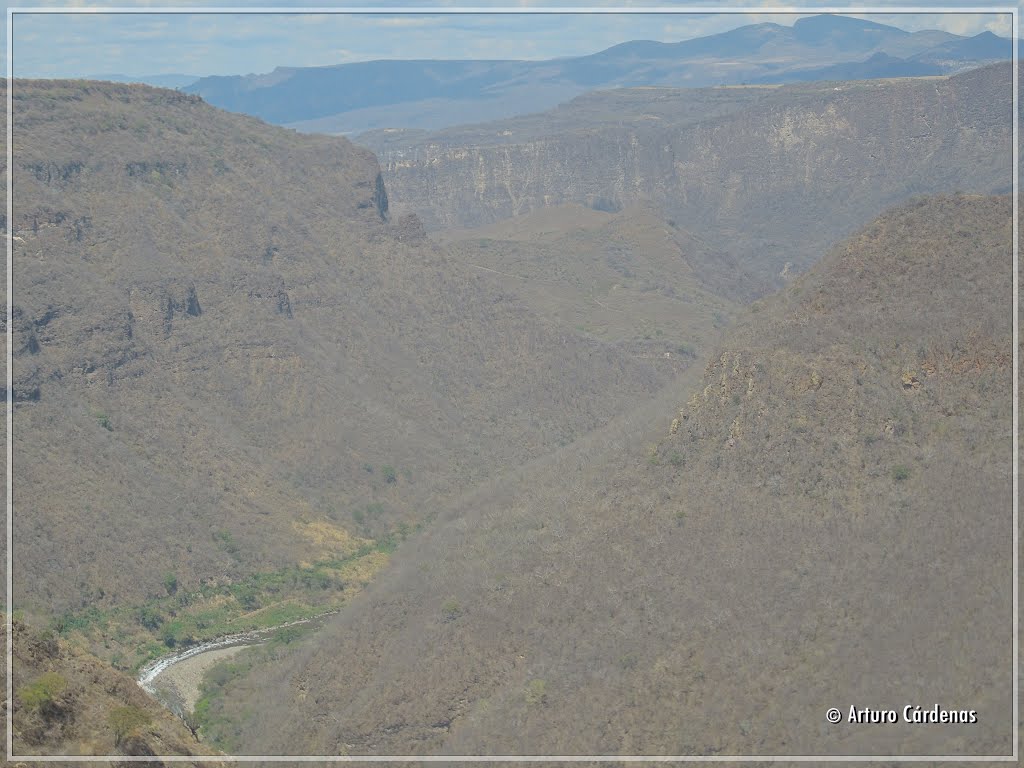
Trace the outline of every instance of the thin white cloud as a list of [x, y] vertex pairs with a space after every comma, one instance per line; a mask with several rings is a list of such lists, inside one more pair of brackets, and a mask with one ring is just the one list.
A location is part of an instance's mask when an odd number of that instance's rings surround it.
[[[768, 21], [790, 25], [798, 17], [755, 12], [745, 14], [627, 15], [562, 16], [546, 15], [457, 16], [402, 15], [342, 16], [323, 13], [286, 16], [248, 15], [220, 16], [198, 15], [18, 15], [15, 27], [16, 72], [26, 76], [75, 76], [119, 72], [135, 76], [188, 70], [197, 74], [239, 74], [270, 71], [279, 66], [318, 66], [382, 58], [517, 58], [542, 59], [591, 53], [630, 39], [651, 39], [669, 42], [721, 32], [743, 25]], [[912, 30], [937, 28], [968, 36], [987, 30], [1008, 36], [1008, 19], [978, 14], [961, 15], [943, 14], [900, 15], [885, 14], [866, 17]], [[520, 4], [525, 9], [549, 5], [618, 7], [623, 1], [595, 0], [585, 3], [572, 0], [464, 0], [476, 6]], [[455, 0], [352, 0], [352, 5], [379, 7], [435, 7]], [[218, 0], [218, 5], [279, 6], [285, 0]], [[658, 0], [637, 0], [645, 7], [667, 5], [684, 12], [687, 5]], [[304, 7], [334, 7], [337, 0], [299, 0]], [[144, 7], [158, 0], [118, 0], [118, 4]], [[175, 5], [203, 5], [197, 0], [175, 0]], [[761, 0], [758, 7], [775, 6], [775, 0]], [[737, 0], [725, 5], [739, 7]]]

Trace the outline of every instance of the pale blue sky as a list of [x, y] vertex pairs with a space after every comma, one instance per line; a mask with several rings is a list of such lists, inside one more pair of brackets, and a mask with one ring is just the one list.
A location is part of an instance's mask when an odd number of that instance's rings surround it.
[[[150, 14], [124, 15], [97, 14], [71, 15], [16, 14], [14, 31], [15, 75], [29, 77], [78, 77], [108, 72], [135, 76], [174, 72], [198, 75], [264, 73], [278, 66], [314, 66], [386, 58], [497, 58], [540, 59], [591, 53], [630, 39], [647, 39], [673, 42], [723, 31], [746, 24], [770, 21], [789, 25], [800, 16], [757, 13], [734, 15], [618, 15], [564, 16], [514, 15], [435, 16], [413, 15], [337, 16], [317, 14], [279, 16], [232, 14], [223, 16]], [[552, 2], [471, 0], [467, 2], [365, 0], [347, 3], [310, 0], [300, 3], [222, 0], [216, 6], [275, 7], [396, 7], [522, 6], [525, 10], [538, 6], [628, 6], [630, 2]], [[1009, 16], [932, 14], [886, 15], [864, 17], [910, 30], [942, 29], [960, 34], [974, 34], [986, 30], [1009, 36]], [[114, 0], [106, 5], [147, 8], [209, 5], [186, 1], [155, 3]], [[29, 3], [17, 7], [98, 6], [94, 3]], [[632, 5], [686, 8], [687, 4], [643, 0]], [[729, 2], [715, 6], [751, 7], [759, 4]], [[944, 5], [975, 6], [980, 4], [954, 0]], [[850, 3], [832, 2], [828, 6], [845, 7]], [[810, 15], [814, 5], [801, 5]], [[875, 6], [903, 4], [874, 2]], [[688, 3], [705, 7], [710, 3]]]

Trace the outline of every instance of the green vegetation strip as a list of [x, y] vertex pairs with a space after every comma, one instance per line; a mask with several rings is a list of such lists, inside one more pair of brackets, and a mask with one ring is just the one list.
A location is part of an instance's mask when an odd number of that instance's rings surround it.
[[80, 635], [89, 643], [93, 651], [120, 669], [134, 673], [147, 663], [167, 653], [170, 648], [186, 647], [234, 633], [269, 628], [288, 622], [309, 618], [344, 604], [353, 591], [365, 586], [365, 582], [350, 583], [344, 570], [365, 558], [392, 553], [406, 532], [404, 528], [400, 534], [391, 534], [346, 556], [321, 560], [308, 566], [292, 565], [275, 571], [252, 574], [231, 585], [205, 586], [194, 592], [180, 591], [172, 573], [164, 580], [168, 595], [139, 604], [103, 610], [93, 607], [64, 615], [55, 621], [54, 628], [64, 637]]

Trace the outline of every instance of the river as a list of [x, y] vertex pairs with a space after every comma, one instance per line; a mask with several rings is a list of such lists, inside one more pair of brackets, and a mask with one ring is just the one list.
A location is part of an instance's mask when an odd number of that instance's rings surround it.
[[280, 629], [293, 626], [321, 623], [323, 619], [338, 612], [330, 611], [308, 618], [285, 623], [267, 628], [227, 635], [171, 653], [149, 662], [140, 669], [137, 678], [138, 684], [171, 712], [182, 719], [193, 710], [200, 693], [200, 684], [205, 673], [210, 667], [249, 647], [261, 644]]

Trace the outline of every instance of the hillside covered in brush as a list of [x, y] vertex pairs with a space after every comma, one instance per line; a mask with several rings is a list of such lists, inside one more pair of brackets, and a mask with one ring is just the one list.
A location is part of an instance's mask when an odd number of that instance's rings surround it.
[[[280, 749], [325, 754], [1008, 754], [1011, 750], [1012, 457], [1011, 211], [1006, 197], [948, 196], [920, 199], [888, 212], [847, 240], [781, 294], [753, 305], [710, 358], [703, 375], [692, 369], [673, 388], [544, 461], [531, 464], [463, 499], [411, 544], [399, 562], [348, 606], [314, 643], [300, 644], [278, 664], [239, 668], [217, 702], [219, 715], [251, 753]], [[977, 710], [978, 723], [969, 725], [827, 725], [825, 708], [931, 706]], [[256, 691], [280, 692], [252, 708]]]
[[304, 136], [210, 107], [196, 97], [142, 86], [55, 81], [18, 81], [13, 95], [16, 135], [14, 220], [7, 223], [15, 247], [14, 316], [15, 606], [35, 626], [53, 626], [125, 670], [183, 643], [253, 626], [267, 626], [342, 605], [385, 565], [396, 545], [467, 488], [572, 441], [655, 389], [687, 363], [601, 340], [539, 317], [488, 275], [467, 267], [427, 240], [415, 216], [391, 217], [378, 163], [371, 153], [339, 138]]
[[705, 266], [714, 262], [722, 273], [728, 268], [729, 255], [671, 221], [666, 221], [652, 205], [639, 205], [613, 214], [572, 204], [541, 208], [529, 214], [468, 230], [438, 232], [437, 239], [446, 245], [454, 259], [494, 277], [505, 290], [520, 297], [535, 313], [603, 341], [626, 344], [640, 355], [686, 359], [692, 357], [718, 337], [736, 306], [717, 291], [726, 291], [720, 281], [714, 281]]
[[[16, 752], [347, 754], [743, 754], [996, 753], [1009, 751], [1011, 632], [1011, 201], [999, 196], [1010, 185], [1010, 67], [999, 65], [947, 78], [691, 90], [641, 88], [593, 93], [547, 113], [431, 134], [379, 133], [363, 137], [382, 157], [343, 138], [302, 134], [212, 107], [196, 96], [139, 85], [69, 81], [15, 81], [13, 219], [1, 222], [13, 247], [14, 675]], [[131, 682], [146, 661], [212, 638], [274, 626], [281, 631], [213, 668], [191, 698], [203, 745]], [[826, 726], [827, 707], [935, 705], [979, 712], [973, 726]]]
[[[188, 756], [217, 755], [217, 750], [199, 743], [186, 726], [140, 689], [130, 676], [115, 670], [92, 655], [60, 638], [52, 629], [32, 629], [15, 617], [13, 624], [13, 652], [17, 681], [14, 687], [13, 734], [16, 755], [124, 755], [140, 757], [169, 754]], [[177, 764], [199, 768], [224, 764], [214, 757], [204, 760], [200, 757], [194, 762], [185, 761]], [[0, 673], [0, 684], [6, 684], [6, 667], [5, 663]], [[6, 646], [6, 632], [0, 645]]]

